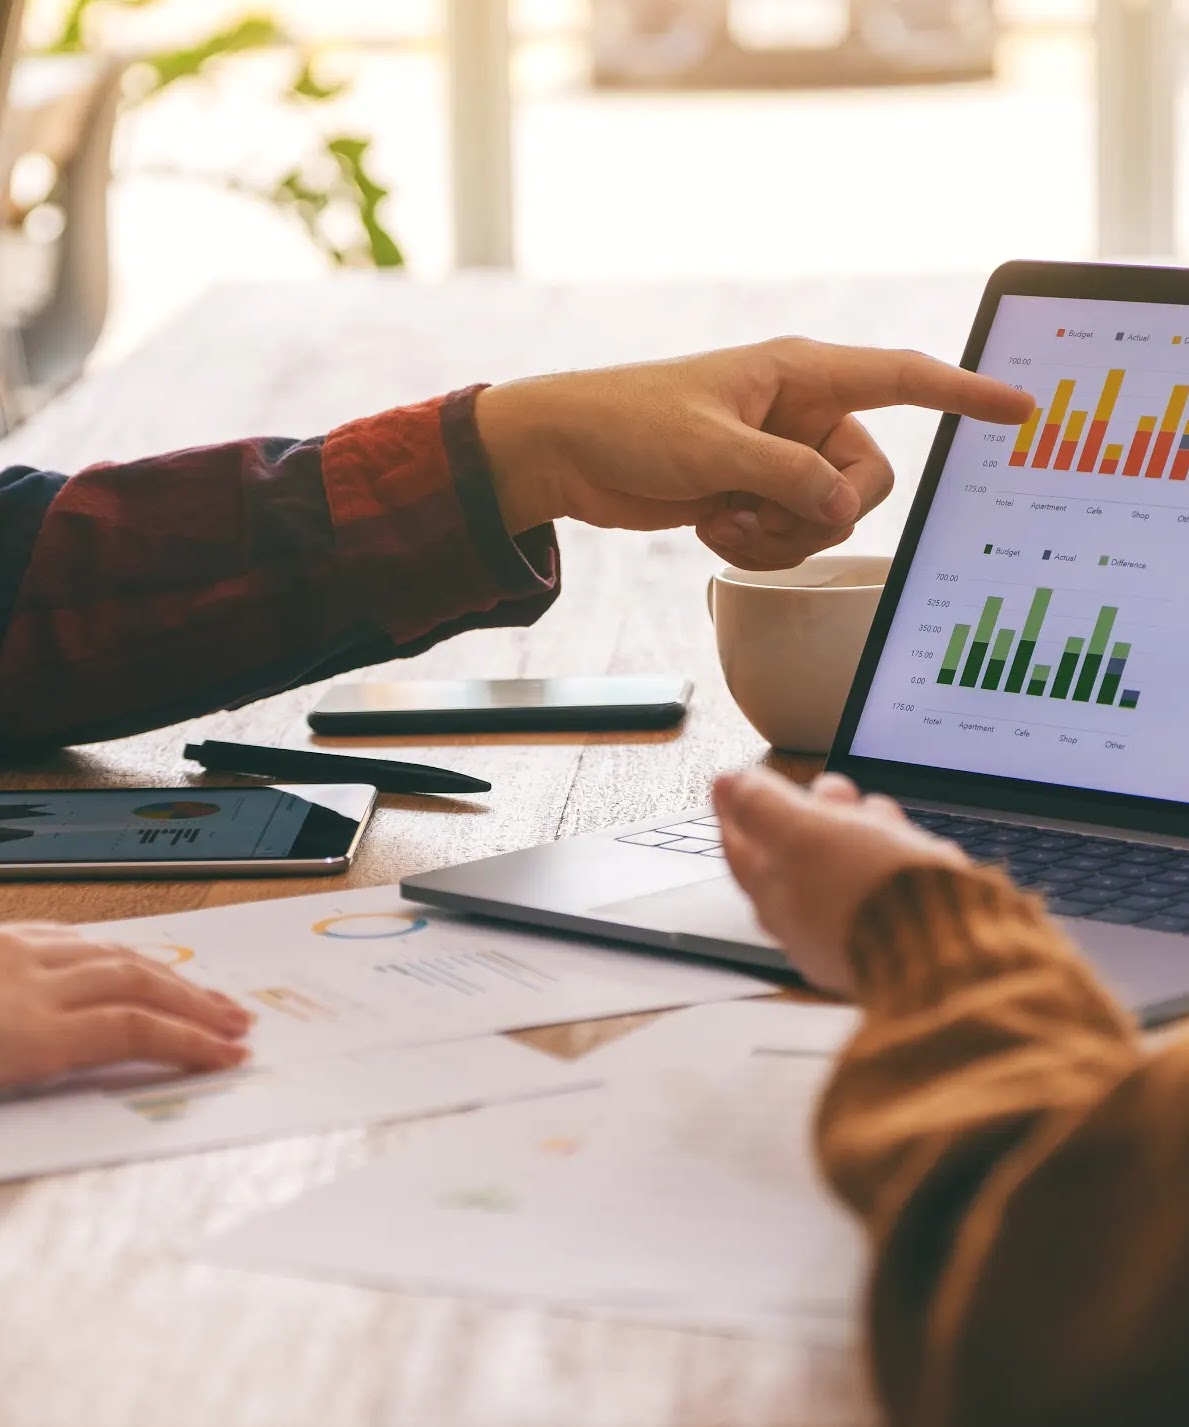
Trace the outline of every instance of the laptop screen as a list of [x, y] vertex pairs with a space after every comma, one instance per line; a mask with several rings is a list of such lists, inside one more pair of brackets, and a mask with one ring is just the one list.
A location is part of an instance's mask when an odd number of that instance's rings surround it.
[[1180, 305], [1009, 295], [1001, 298], [978, 369], [1029, 390], [1040, 404], [1029, 423], [1013, 430], [963, 419], [958, 426], [849, 749], [859, 757], [1165, 800], [1189, 801], [1189, 308]]

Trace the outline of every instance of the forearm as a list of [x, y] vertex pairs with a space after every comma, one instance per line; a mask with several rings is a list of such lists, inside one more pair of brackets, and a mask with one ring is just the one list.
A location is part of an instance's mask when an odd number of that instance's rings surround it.
[[0, 748], [112, 737], [247, 701], [356, 666], [417, 652], [449, 634], [486, 625], [530, 623], [553, 601], [558, 589], [557, 556], [551, 530], [533, 530], [514, 543], [503, 526], [473, 418], [474, 392], [349, 424], [314, 442], [247, 441], [123, 465], [95, 468], [67, 481], [48, 473], [8, 472], [0, 481]]
[[903, 874], [866, 904], [856, 927], [851, 951], [867, 1020], [840, 1064], [822, 1106], [818, 1138], [827, 1175], [868, 1225], [872, 1239], [871, 1336], [877, 1386], [895, 1427], [1021, 1427], [1135, 1423], [1181, 1394], [1163, 1421], [1182, 1413], [1189, 1387], [1181, 1339], [1189, 1307], [1189, 1056], [1182, 1046], [1148, 1060], [1134, 1030], [1034, 903], [997, 876], [934, 871]]

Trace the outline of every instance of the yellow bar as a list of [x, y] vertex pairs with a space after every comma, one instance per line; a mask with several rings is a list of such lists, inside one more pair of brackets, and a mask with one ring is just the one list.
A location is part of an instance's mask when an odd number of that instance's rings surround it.
[[1151, 432], [1155, 429], [1156, 419], [1154, 416], [1145, 416], [1140, 418], [1138, 425], [1138, 430], [1142, 432]]
[[1175, 431], [1181, 421], [1189, 395], [1189, 386], [1183, 385], [1176, 385], [1173, 389], [1161, 423], [1160, 429], [1162, 433]]
[[1045, 422], [1046, 426], [1060, 425], [1064, 419], [1075, 388], [1075, 382], [1071, 380], [1063, 380], [1058, 384], [1052, 406]]
[[1125, 374], [1124, 370], [1118, 369], [1112, 369], [1108, 373], [1100, 399], [1094, 415], [1094, 422], [1109, 421], [1112, 415]]
[[1034, 438], [1038, 429], [1042, 414], [1041, 410], [1038, 406], [1022, 426], [1013, 453], [1018, 456], [1026, 456], [1031, 447]]
[[1083, 432], [1088, 412], [1075, 410], [1070, 415], [1063, 438], [1064, 441], [1077, 441]]
[[1107, 445], [1105, 452], [1105, 459], [1109, 461], [1119, 461], [1122, 457], [1124, 447], [1121, 445]]

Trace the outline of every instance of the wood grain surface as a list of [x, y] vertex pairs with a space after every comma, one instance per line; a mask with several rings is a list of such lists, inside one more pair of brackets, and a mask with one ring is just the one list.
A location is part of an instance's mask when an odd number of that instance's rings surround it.
[[[0, 1188], [0, 1427], [762, 1427], [864, 1423], [870, 1416], [853, 1359], [806, 1343], [753, 1342], [287, 1280], [188, 1264], [187, 1242], [362, 1164], [419, 1126], [348, 1131]], [[457, 278], [437, 288], [361, 275], [315, 285], [218, 289], [122, 365], [84, 381], [0, 447], [2, 463], [31, 462], [62, 469], [251, 434], [309, 435], [355, 416], [481, 380], [690, 351], [795, 331], [835, 340], [914, 346], [956, 359], [980, 288], [969, 278], [661, 287], [545, 288], [496, 277]], [[792, 776], [807, 777], [814, 762], [773, 756], [732, 705], [719, 672], [703, 589], [717, 562], [689, 535], [643, 535], [563, 529], [564, 597], [534, 629], [467, 634], [391, 671], [417, 677], [675, 672], [696, 681], [695, 704], [682, 730], [666, 734], [391, 739], [405, 758], [438, 762], [491, 779], [493, 793], [474, 799], [385, 798], [348, 880], [353, 887], [394, 882], [410, 872], [703, 803], [716, 772], [768, 757]], [[304, 720], [319, 691], [308, 689], [157, 733], [0, 768], [0, 788], [210, 784], [181, 758], [185, 740], [214, 736], [335, 747], [309, 738]], [[56, 917], [76, 921], [178, 910], [343, 886], [343, 882], [281, 880], [0, 887], [0, 917]], [[857, 549], [891, 550], [935, 424], [925, 413], [894, 411], [870, 419], [901, 475], [897, 493], [854, 537]], [[646, 1017], [522, 1036], [546, 1053], [575, 1056]]]

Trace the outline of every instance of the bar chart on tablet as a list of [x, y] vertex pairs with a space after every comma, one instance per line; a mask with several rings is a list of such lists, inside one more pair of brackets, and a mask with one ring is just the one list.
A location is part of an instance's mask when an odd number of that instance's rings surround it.
[[855, 737], [854, 752], [866, 756], [1189, 801], [1189, 763], [1182, 758], [1184, 709], [1189, 705], [1189, 646], [1184, 629], [1189, 600], [1189, 309], [1157, 304], [1008, 296], [1001, 303], [978, 369], [1033, 394], [1037, 406], [1027, 421], [1013, 428], [963, 419], [957, 426]]

